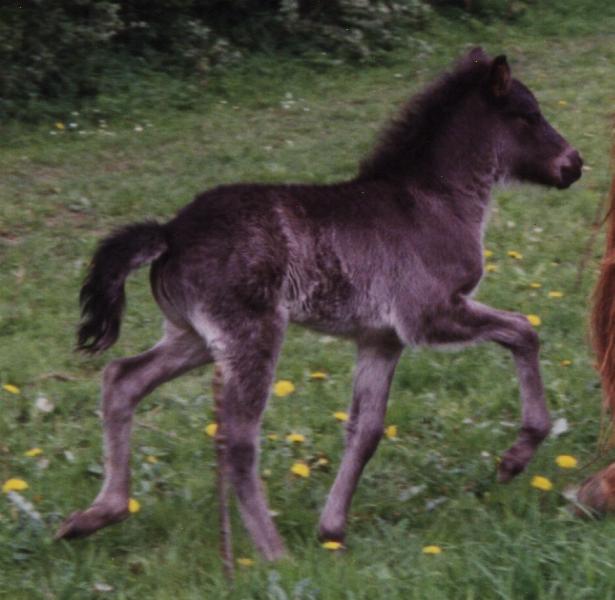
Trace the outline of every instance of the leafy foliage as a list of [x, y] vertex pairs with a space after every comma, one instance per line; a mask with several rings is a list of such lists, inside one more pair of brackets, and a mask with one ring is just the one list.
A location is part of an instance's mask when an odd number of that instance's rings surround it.
[[383, 0], [206, 0], [163, 0], [153, 3], [143, 0], [114, 1], [110, 0], [61, 0], [50, 5], [40, 0], [28, 0], [20, 5], [0, 7], [0, 116], [37, 114], [37, 104], [44, 99], [75, 99], [95, 95], [100, 89], [103, 74], [134, 68], [135, 63], [155, 68], [173, 68], [198, 74], [205, 73], [215, 66], [239, 60], [243, 52], [256, 50], [281, 51], [327, 60], [371, 60], [384, 50], [389, 50], [425, 18], [428, 9], [422, 0], [387, 1]]

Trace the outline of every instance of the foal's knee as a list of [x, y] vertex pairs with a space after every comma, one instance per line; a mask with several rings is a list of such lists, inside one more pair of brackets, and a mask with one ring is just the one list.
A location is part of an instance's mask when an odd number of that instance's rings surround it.
[[363, 460], [369, 460], [374, 453], [384, 433], [384, 429], [382, 425], [371, 425], [369, 426], [359, 426], [355, 433], [355, 440], [360, 446], [360, 450]]
[[524, 315], [517, 315], [514, 331], [512, 338], [508, 345], [513, 352], [526, 356], [533, 356], [537, 355], [540, 347], [540, 340], [538, 334], [534, 328]]

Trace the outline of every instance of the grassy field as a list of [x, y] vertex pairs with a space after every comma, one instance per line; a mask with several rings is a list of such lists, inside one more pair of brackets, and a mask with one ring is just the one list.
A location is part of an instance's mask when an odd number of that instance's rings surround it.
[[[562, 453], [576, 456], [580, 465], [594, 457], [600, 418], [600, 392], [587, 342], [588, 305], [601, 251], [600, 235], [579, 273], [597, 211], [608, 188], [612, 112], [615, 100], [615, 14], [595, 14], [588, 8], [568, 17], [538, 10], [519, 26], [483, 25], [472, 20], [434, 24], [420, 46], [396, 54], [386, 66], [311, 69], [296, 62], [255, 59], [203, 90], [160, 80], [134, 82], [139, 95], [100, 99], [99, 108], [33, 129], [15, 124], [4, 127], [0, 155], [0, 386], [0, 439], [0, 483], [16, 477], [30, 485], [21, 493], [43, 517], [39, 523], [18, 510], [6, 494], [0, 497], [0, 598], [119, 598], [185, 599], [218, 598], [290, 600], [557, 598], [614, 598], [615, 528], [613, 521], [580, 521], [570, 515], [562, 492], [592, 471], [561, 470], [553, 460]], [[505, 487], [494, 482], [496, 456], [511, 444], [519, 418], [518, 389], [510, 356], [498, 347], [484, 346], [453, 353], [408, 350], [400, 363], [393, 386], [387, 424], [397, 426], [397, 436], [385, 439], [365, 472], [353, 504], [347, 552], [334, 555], [316, 541], [316, 522], [343, 449], [343, 427], [332, 415], [349, 401], [354, 352], [350, 344], [297, 329], [290, 330], [276, 377], [294, 382], [294, 393], [271, 400], [263, 428], [262, 472], [271, 506], [291, 557], [274, 565], [259, 562], [234, 512], [236, 556], [256, 561], [239, 568], [233, 588], [225, 583], [218, 555], [212, 441], [202, 430], [211, 420], [210, 371], [193, 373], [160, 388], [140, 405], [133, 441], [133, 493], [142, 509], [129, 520], [80, 542], [55, 544], [50, 537], [64, 515], [89, 503], [100, 486], [101, 458], [98, 395], [100, 369], [109, 359], [141, 352], [159, 338], [160, 316], [150, 294], [145, 270], [131, 277], [127, 288], [128, 308], [120, 341], [106, 356], [87, 360], [72, 353], [79, 284], [96, 241], [117, 224], [149, 216], [166, 219], [201, 190], [220, 183], [238, 181], [334, 181], [352, 176], [383, 122], [407, 98], [466, 49], [479, 42], [491, 53], [507, 52], [515, 73], [534, 90], [547, 117], [583, 154], [587, 167], [582, 180], [564, 193], [524, 185], [497, 190], [485, 246], [494, 254], [477, 298], [494, 306], [539, 316], [544, 380], [553, 418], [565, 420], [568, 431], [548, 439], [527, 472]], [[289, 469], [297, 459], [313, 464], [310, 478], [294, 478]], [[555, 488], [545, 493], [529, 485], [534, 474], [550, 478]], [[289, 432], [303, 433], [306, 442], [292, 445], [284, 440]], [[439, 555], [423, 555], [422, 547], [434, 544], [443, 548]], [[311, 379], [315, 370], [326, 372], [327, 380]], [[24, 454], [39, 447], [38, 457]]]

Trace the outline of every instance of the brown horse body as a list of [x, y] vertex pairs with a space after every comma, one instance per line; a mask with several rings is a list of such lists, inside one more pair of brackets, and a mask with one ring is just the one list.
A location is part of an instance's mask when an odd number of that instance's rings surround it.
[[357, 178], [334, 185], [236, 185], [217, 188], [200, 195], [167, 224], [141, 223], [120, 230], [100, 243], [81, 293], [83, 316], [78, 345], [86, 351], [101, 352], [117, 340], [124, 301], [124, 282], [130, 271], [152, 261], [152, 290], [166, 319], [164, 339], [146, 353], [111, 362], [104, 371], [102, 396], [105, 445], [105, 481], [91, 508], [71, 515], [58, 531], [61, 538], [85, 535], [128, 516], [130, 435], [133, 412], [138, 402], [158, 385], [189, 370], [216, 361], [223, 374], [221, 407], [229, 472], [245, 525], [257, 547], [268, 560], [281, 556], [285, 550], [269, 513], [258, 475], [259, 428], [286, 328], [289, 321], [356, 341], [358, 352], [345, 454], [320, 520], [320, 536], [343, 541], [348, 511], [359, 477], [381, 438], [390, 383], [404, 346], [463, 344], [493, 341], [511, 351], [517, 368], [522, 402], [522, 427], [514, 444], [503, 455], [498, 474], [505, 482], [523, 470], [551, 428], [538, 365], [538, 336], [523, 315], [493, 309], [471, 299], [482, 275], [483, 239], [492, 185], [503, 179], [528, 181], [565, 189], [581, 176], [581, 157], [545, 120], [532, 93], [511, 75], [505, 56], [490, 59], [478, 48], [409, 104], [385, 134], [375, 152], [362, 163]]

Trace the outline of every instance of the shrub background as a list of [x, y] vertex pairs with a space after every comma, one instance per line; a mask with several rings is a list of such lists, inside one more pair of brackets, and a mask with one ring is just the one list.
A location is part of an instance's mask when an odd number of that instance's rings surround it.
[[214, 69], [240, 62], [254, 52], [293, 55], [314, 63], [374, 62], [382, 59], [390, 49], [412, 42], [414, 32], [427, 26], [435, 11], [453, 10], [452, 21], [464, 14], [487, 18], [515, 18], [524, 12], [526, 3], [507, 0], [432, 0], [433, 7], [424, 0], [159, 0], [155, 2], [144, 0], [54, 0], [21, 0], [0, 6], [0, 118], [14, 117], [35, 121], [50, 114], [58, 114], [107, 89], [113, 92], [116, 80], [147, 70], [172, 72], [177, 76], [201, 77]]

